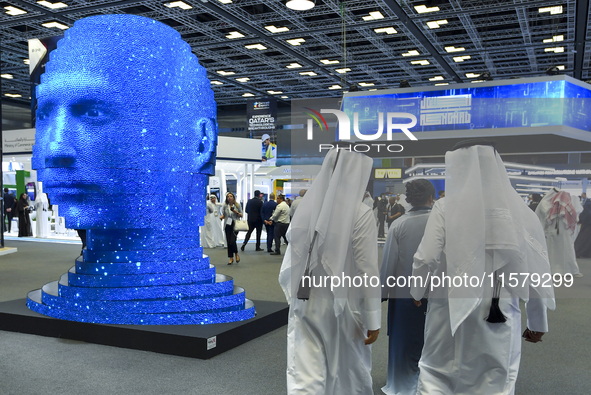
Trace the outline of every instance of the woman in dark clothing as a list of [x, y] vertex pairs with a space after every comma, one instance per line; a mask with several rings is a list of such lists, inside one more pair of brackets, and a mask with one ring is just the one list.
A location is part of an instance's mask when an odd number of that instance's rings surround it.
[[28, 214], [29, 212], [29, 203], [27, 199], [27, 193], [22, 193], [17, 204], [17, 209], [19, 221], [19, 228], [18, 237], [28, 237], [32, 236], [32, 230], [31, 225], [30, 218]]
[[581, 225], [580, 231], [575, 242], [575, 252], [577, 258], [591, 258], [591, 200], [589, 200], [583, 205], [584, 209], [579, 217], [579, 221]]
[[229, 191], [226, 195], [226, 199], [222, 209], [222, 215], [219, 220], [224, 220], [224, 232], [225, 230], [227, 244], [229, 261], [228, 265], [232, 265], [234, 262], [234, 256], [235, 254], [236, 263], [240, 263], [240, 258], [238, 254], [238, 250], [236, 242], [237, 234], [234, 229], [235, 221], [239, 220], [243, 216], [240, 204], [236, 202], [234, 194]]

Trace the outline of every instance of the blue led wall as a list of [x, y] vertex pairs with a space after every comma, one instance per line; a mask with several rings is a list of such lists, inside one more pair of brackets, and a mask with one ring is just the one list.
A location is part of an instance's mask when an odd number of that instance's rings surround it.
[[78, 20], [51, 54], [37, 91], [38, 100], [36, 134], [32, 163], [52, 203], [58, 205], [68, 228], [88, 229], [87, 248], [71, 269], [59, 280], [29, 294], [28, 305], [32, 310], [58, 318], [86, 322], [126, 324], [197, 324], [227, 322], [252, 318], [255, 310], [251, 303], [245, 308], [244, 290], [234, 286], [231, 278], [217, 274], [200, 246], [199, 231], [205, 216], [205, 193], [209, 175], [214, 174], [217, 139], [216, 105], [206, 72], [178, 32], [166, 25], [147, 18], [129, 15], [104, 15]]
[[[568, 126], [586, 131], [591, 131], [590, 117], [591, 109], [591, 91], [570, 81], [566, 76], [556, 80], [549, 77], [544, 82], [543, 78], [507, 85], [485, 86], [481, 84], [471, 84], [447, 89], [429, 90], [421, 92], [408, 92], [408, 88], [398, 93], [355, 95], [346, 95], [343, 100], [342, 109], [353, 122], [353, 112], [359, 113], [359, 129], [361, 134], [374, 134], [378, 127], [377, 113], [404, 112], [412, 114], [417, 118], [417, 125], [409, 129], [413, 133], [418, 132], [417, 138], [420, 139], [420, 132], [523, 127], [554, 126]], [[411, 123], [408, 119], [396, 119], [401, 123]], [[402, 133], [399, 129], [393, 132]]]

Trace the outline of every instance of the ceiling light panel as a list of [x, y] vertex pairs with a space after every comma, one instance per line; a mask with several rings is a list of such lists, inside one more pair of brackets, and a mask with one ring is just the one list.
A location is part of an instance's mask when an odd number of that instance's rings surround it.
[[293, 46], [299, 46], [306, 41], [305, 40], [304, 38], [297, 38], [295, 39], [286, 40], [286, 42], [287, 42]]
[[43, 0], [45, 1], [37, 1], [37, 5], [38, 4], [51, 9], [55, 9], [64, 8], [68, 6], [68, 5], [62, 2], [50, 3], [52, 2], [47, 1]]
[[466, 60], [471, 59], [471, 56], [469, 55], [465, 55], [463, 56], [453, 57], [453, 60], [456, 62], [462, 62]]
[[251, 44], [247, 45], [244, 46], [248, 49], [257, 49], [263, 51], [261, 50], [265, 50], [268, 48], [263, 45], [259, 43], [255, 44]]
[[418, 65], [428, 65], [431, 63], [427, 60], [417, 60], [415, 61], [411, 61], [411, 64]]
[[415, 56], [420, 55], [419, 51], [415, 50], [411, 50], [406, 53], [402, 53], [403, 58], [404, 57], [411, 56]]
[[228, 35], [224, 36], [229, 39], [235, 39], [244, 37], [246, 36], [237, 31], [232, 31]]
[[298, 63], [292, 63], [288, 65], [285, 67], [289, 69], [299, 68], [304, 67], [300, 64]]
[[7, 11], [4, 12], [8, 15], [15, 16], [25, 14], [28, 12], [26, 11], [13, 6], [6, 6], [3, 8]]
[[563, 7], [561, 6], [550, 6], [552, 7], [547, 7], [539, 8], [539, 12], [542, 13], [550, 13], [551, 15], [560, 14], [563, 12]]
[[308, 76], [317, 76], [318, 74], [312, 71], [308, 71], [306, 72], [302, 72], [298, 73], [301, 75]]
[[457, 47], [457, 48], [454, 46], [446, 46], [445, 49], [448, 53], [458, 52], [465, 51], [465, 48], [463, 47]]
[[425, 13], [435, 12], [440, 11], [439, 7], [436, 6], [432, 7], [428, 7], [425, 5], [419, 5], [414, 7], [416, 11], [420, 14]]
[[556, 42], [564, 41], [564, 35], [556, 35], [551, 38], [543, 40], [543, 43], [547, 43]]
[[251, 79], [247, 77], [243, 77], [241, 78], [236, 78], [236, 81], [244, 83], [249, 81]]
[[334, 90], [343, 88], [339, 85], [335, 84], [336, 85], [333, 85], [327, 88], [330, 90]]
[[336, 72], [340, 74], [344, 74], [352, 70], [349, 68], [341, 68], [339, 69], [335, 69]]
[[324, 59], [320, 60], [320, 62], [326, 65], [337, 64], [341, 62], [338, 60], [331, 60], [327, 59]]
[[43, 26], [47, 28], [57, 28], [63, 30], [65, 30], [69, 28], [68, 26], [55, 21], [52, 22], [42, 23], [42, 27]]
[[280, 33], [289, 31], [289, 28], [285, 27], [277, 27], [273, 25], [268, 25], [270, 26], [265, 26], [265, 30], [266, 29], [272, 33]]
[[563, 53], [564, 51], [564, 47], [551, 47], [549, 48], [545, 48], [544, 51], [546, 52]]
[[192, 9], [193, 7], [186, 3], [182, 1], [174, 1], [176, 2], [165, 3], [165, 6], [169, 8], [179, 8], [185, 10]]
[[385, 33], [389, 35], [394, 34], [398, 33], [397, 32], [394, 27], [384, 27], [382, 28], [376, 28], [375, 27], [374, 32], [379, 33]]
[[380, 11], [372, 11], [374, 12], [370, 12], [369, 15], [363, 17], [362, 19], [366, 21], [370, 21], [375, 20], [384, 19], [384, 17], [381, 13]]
[[427, 26], [431, 29], [437, 29], [441, 27], [441, 25], [448, 24], [448, 21], [446, 20], [437, 20], [435, 21], [431, 21], [427, 22]]
[[442, 76], [435, 76], [431, 78], [429, 78], [429, 81], [437, 81], [444, 80], [444, 77]]

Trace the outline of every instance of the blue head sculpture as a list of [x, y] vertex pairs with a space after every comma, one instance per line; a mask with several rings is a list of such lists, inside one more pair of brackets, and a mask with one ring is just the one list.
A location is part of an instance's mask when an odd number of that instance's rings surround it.
[[107, 15], [87, 18], [76, 22], [51, 54], [37, 91], [38, 101], [36, 135], [33, 164], [51, 200], [58, 204], [69, 228], [99, 229], [148, 228], [166, 229], [194, 228], [200, 224], [205, 213], [202, 202], [204, 178], [213, 172], [217, 134], [216, 105], [206, 72], [178, 32], [166, 25], [147, 18], [129, 15]]
[[244, 290], [234, 286], [231, 278], [218, 274], [199, 244], [199, 229], [205, 217], [205, 192], [208, 176], [214, 172], [217, 137], [216, 105], [205, 70], [175, 29], [143, 17], [128, 15], [105, 15], [79, 20], [65, 35], [51, 55], [37, 90], [38, 103], [33, 165], [45, 190], [66, 220], [66, 227], [89, 230], [83, 257], [61, 279], [29, 293], [27, 304], [32, 310], [58, 318], [85, 322], [131, 324], [206, 324], [242, 320], [254, 317], [254, 307], [245, 299]]

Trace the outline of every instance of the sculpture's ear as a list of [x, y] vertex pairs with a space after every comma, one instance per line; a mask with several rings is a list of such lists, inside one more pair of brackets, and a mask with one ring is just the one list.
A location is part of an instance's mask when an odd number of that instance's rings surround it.
[[212, 172], [215, 167], [215, 162], [217, 142], [218, 126], [215, 119], [207, 118], [200, 118], [197, 123], [196, 138], [199, 139], [198, 148], [198, 156], [197, 160], [198, 164], [199, 172], [209, 174]]

